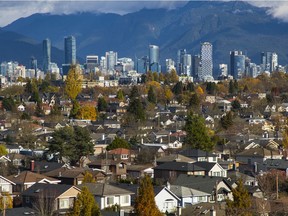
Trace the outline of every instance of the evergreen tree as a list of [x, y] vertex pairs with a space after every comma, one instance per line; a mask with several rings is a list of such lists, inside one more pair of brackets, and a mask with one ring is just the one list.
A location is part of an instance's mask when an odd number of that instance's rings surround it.
[[98, 112], [106, 111], [108, 107], [108, 105], [104, 97], [99, 97], [98, 99], [97, 106]]
[[233, 110], [239, 110], [241, 108], [241, 104], [240, 104], [239, 100], [236, 99], [231, 103]]
[[96, 181], [92, 174], [88, 171], [85, 171], [84, 178], [83, 177], [83, 182], [81, 183], [95, 183]]
[[159, 210], [156, 205], [155, 201], [155, 197], [153, 187], [152, 182], [149, 176], [145, 175], [145, 177], [140, 180], [140, 185], [137, 196], [135, 202], [135, 211], [137, 216], [162, 216], [161, 212]]
[[187, 117], [185, 127], [184, 125], [184, 129], [186, 132], [186, 136], [184, 140], [184, 144], [191, 147], [191, 148], [200, 149], [205, 151], [209, 151], [213, 150], [215, 143], [213, 143], [208, 133], [208, 130], [205, 125], [205, 120], [201, 117], [197, 115], [193, 115], [193, 114], [194, 113], [190, 112]]
[[230, 94], [234, 94], [235, 93], [235, 89], [234, 84], [232, 80], [230, 80], [229, 85], [229, 92]]
[[130, 149], [130, 144], [124, 139], [120, 138], [116, 136], [112, 142], [112, 143], [108, 145], [106, 149], [107, 151], [119, 148], [123, 148]]
[[196, 93], [192, 94], [192, 95], [189, 101], [189, 106], [192, 107], [198, 107], [200, 104], [200, 99]]
[[237, 187], [232, 189], [233, 199], [233, 201], [228, 199], [227, 201], [226, 199], [226, 215], [229, 216], [236, 216], [234, 215], [241, 216], [252, 216], [251, 209], [250, 209], [252, 205], [250, 196], [247, 190], [244, 186], [242, 180], [239, 180], [237, 184]]
[[177, 82], [173, 88], [172, 90], [175, 95], [178, 95], [183, 93], [183, 83], [181, 82]]
[[5, 146], [6, 145], [2, 145], [1, 143], [0, 148], [0, 156], [4, 156], [8, 154], [8, 152]]
[[134, 85], [131, 90], [129, 97], [130, 100], [132, 100], [136, 98], [140, 97], [140, 94], [138, 89], [136, 85]]
[[148, 92], [148, 101], [151, 103], [156, 104], [157, 99], [156, 96], [156, 95], [152, 86], [150, 86]]
[[119, 89], [117, 92], [117, 99], [119, 99], [121, 101], [125, 100], [124, 99], [124, 94], [122, 89]]
[[143, 107], [143, 105], [140, 99], [138, 98], [134, 98], [136, 99], [132, 99], [129, 103], [129, 105], [127, 111], [131, 114], [132, 114], [136, 121], [144, 121], [145, 119], [145, 111]]
[[93, 195], [90, 192], [87, 187], [84, 186], [81, 191], [81, 193], [79, 193], [76, 200], [75, 200], [73, 209], [70, 213], [69, 216], [99, 216], [101, 215], [100, 210], [95, 200]]
[[190, 93], [191, 92], [195, 91], [195, 88], [193, 83], [191, 82], [190, 81], [187, 85], [187, 89]]
[[60, 161], [64, 157], [68, 158], [70, 161], [72, 165], [74, 165], [78, 162], [80, 166], [82, 165], [80, 160], [83, 156], [87, 156], [94, 153], [93, 144], [91, 141], [90, 132], [87, 128], [83, 128], [78, 126], [74, 127], [66, 127], [55, 130], [53, 134], [52, 135], [53, 138], [49, 141], [49, 152], [52, 153], [59, 153]]
[[223, 129], [224, 128], [226, 130], [231, 126], [233, 125], [233, 116], [231, 111], [227, 113], [225, 113], [227, 114], [220, 119], [220, 123]]

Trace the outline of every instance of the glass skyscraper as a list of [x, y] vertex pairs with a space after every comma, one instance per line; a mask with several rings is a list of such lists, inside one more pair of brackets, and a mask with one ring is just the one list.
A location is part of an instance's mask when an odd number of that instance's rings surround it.
[[44, 73], [48, 72], [50, 70], [51, 56], [51, 43], [49, 39], [45, 39], [45, 41], [44, 39], [42, 44], [43, 54], [43, 67], [42, 65]]
[[199, 79], [201, 80], [205, 80], [213, 78], [213, 62], [212, 53], [213, 51], [212, 44], [208, 42], [205, 42], [201, 44], [201, 71], [199, 74]]
[[149, 70], [153, 72], [159, 72], [159, 47], [155, 45], [149, 45]]
[[245, 72], [245, 55], [243, 55], [242, 51], [231, 51], [230, 54], [230, 73], [233, 77], [234, 79], [238, 79], [242, 78]]
[[65, 64], [74, 64], [72, 65], [76, 64], [76, 40], [74, 36], [67, 36], [69, 37], [65, 37], [64, 42], [65, 58]]

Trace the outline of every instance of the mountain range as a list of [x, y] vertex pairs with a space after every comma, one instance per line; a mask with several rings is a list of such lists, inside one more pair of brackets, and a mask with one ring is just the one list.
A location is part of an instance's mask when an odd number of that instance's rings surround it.
[[42, 55], [42, 48], [41, 41], [46, 38], [50, 38], [54, 47], [52, 51], [52, 60], [58, 63], [63, 62], [64, 37], [68, 35], [75, 35], [77, 42], [77, 55], [84, 60], [86, 55], [95, 54], [101, 56], [108, 50], [118, 51], [118, 57], [141, 57], [148, 54], [148, 47], [150, 43], [160, 46], [160, 57], [163, 63], [166, 58], [176, 59], [177, 50], [185, 48], [188, 53], [195, 54], [200, 53], [200, 43], [207, 41], [212, 43], [215, 67], [220, 63], [229, 63], [229, 51], [234, 50], [242, 50], [256, 63], [260, 63], [260, 52], [265, 51], [275, 51], [278, 55], [280, 64], [286, 64], [288, 55], [288, 23], [275, 19], [267, 13], [265, 8], [258, 8], [242, 1], [221, 2], [203, 1], [190, 1], [183, 7], [171, 10], [161, 9], [145, 9], [124, 15], [112, 14], [82, 13], [67, 15], [35, 14], [29, 17], [19, 19], [1, 29], [0, 34], [0, 61], [14, 59], [24, 63], [33, 55], [41, 61]]

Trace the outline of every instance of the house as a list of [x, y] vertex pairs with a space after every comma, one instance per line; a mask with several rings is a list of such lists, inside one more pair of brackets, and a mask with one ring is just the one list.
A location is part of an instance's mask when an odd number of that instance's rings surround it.
[[0, 192], [8, 192], [6, 193], [12, 194], [13, 190], [12, 191], [13, 187], [13, 186], [17, 185], [16, 184], [8, 179], [0, 175]]
[[[224, 201], [227, 199], [233, 199], [233, 197], [230, 186], [223, 180], [226, 179], [221, 177], [201, 176], [183, 174], [178, 176], [178, 177], [173, 184], [173, 185], [184, 186], [193, 189], [197, 190], [210, 194], [210, 196], [208, 200], [208, 202], [215, 202], [216, 197], [215, 197], [217, 193], [217, 201]], [[214, 191], [216, 187], [217, 191]]]
[[88, 190], [92, 193], [95, 198], [95, 199], [98, 204], [100, 209], [103, 209], [117, 204], [121, 206], [121, 210], [122, 209], [124, 208], [132, 210], [131, 203], [131, 195], [135, 193], [128, 190], [123, 189], [114, 185], [107, 184], [103, 183], [85, 183], [77, 186], [80, 189], [84, 187], [84, 186], [88, 188]]
[[154, 165], [150, 164], [140, 165], [136, 165], [132, 164], [134, 165], [127, 165], [127, 178], [132, 179], [137, 179], [143, 177], [145, 176], [143, 175], [148, 175], [152, 178], [154, 178], [154, 168], [153, 170]]
[[194, 159], [184, 156], [180, 154], [172, 154], [158, 158], [157, 159], [156, 161], [157, 165], [160, 165], [167, 162], [185, 162], [192, 163], [197, 162]]
[[102, 170], [103, 171], [107, 173], [105, 174], [110, 174], [112, 175], [114, 179], [124, 179], [126, 178], [127, 170], [127, 163], [120, 160], [101, 159], [100, 159], [93, 161], [90, 163], [88, 165], [89, 168]]
[[227, 177], [227, 170], [223, 169], [223, 167], [217, 163], [211, 163], [204, 161], [200, 161], [202, 162], [195, 162], [194, 165], [198, 166], [204, 169], [205, 169], [205, 175], [209, 176], [226, 177]]
[[32, 208], [32, 207], [40, 209], [41, 208], [45, 208], [46, 205], [52, 209], [46, 209], [50, 212], [56, 212], [56, 215], [68, 213], [66, 212], [73, 207], [75, 199], [77, 198], [77, 195], [82, 191], [76, 187], [71, 185], [57, 184], [49, 184], [37, 183], [32, 186], [22, 193], [22, 207], [28, 207]]
[[134, 161], [134, 160], [136, 156], [132, 150], [123, 148], [119, 148], [115, 149], [108, 151], [108, 155], [112, 156], [114, 160], [115, 159], [126, 161]]
[[179, 162], [167, 162], [155, 167], [154, 168], [154, 180], [164, 180], [174, 181], [178, 176], [182, 174], [193, 175], [205, 175], [205, 169], [194, 164], [195, 163]]
[[256, 162], [257, 163], [263, 163], [265, 160], [270, 159], [282, 159], [283, 155], [277, 151], [269, 150], [265, 148], [252, 148], [243, 151], [237, 154], [236, 155], [236, 159], [237, 161], [251, 165], [252, 165]]
[[61, 183], [64, 184], [73, 185], [77, 185], [82, 184], [83, 180], [84, 180], [85, 172], [88, 172], [92, 174], [93, 178], [97, 181], [102, 181], [106, 176], [103, 172], [99, 171], [96, 171], [94, 172], [90, 170], [85, 170], [84, 168], [76, 167], [64, 166], [57, 169], [44, 173], [45, 175], [61, 180]]
[[28, 171], [24, 171], [16, 175], [12, 175], [7, 177], [7, 179], [15, 183], [15, 184], [13, 187], [13, 193], [17, 193], [25, 191], [27, 189], [33, 185], [37, 183], [44, 183], [53, 184], [57, 184], [61, 182], [60, 180], [49, 177], [41, 174], [35, 173]]
[[221, 159], [215, 154], [211, 154], [213, 153], [208, 152], [198, 149], [186, 149], [179, 152], [179, 153], [187, 157], [194, 159], [196, 161], [203, 161], [212, 162], [216, 163], [218, 158]]
[[194, 205], [196, 204], [205, 202], [205, 203], [209, 201], [211, 194], [204, 192], [191, 188], [183, 186], [177, 185], [170, 185], [168, 186], [167, 186], [170, 190], [172, 192], [178, 197], [180, 198], [180, 203], [178, 204], [182, 207], [184, 207], [190, 205]]
[[157, 186], [159, 187], [154, 187], [155, 201], [156, 204], [159, 210], [164, 213], [168, 212], [169, 213], [176, 212], [177, 208], [178, 207], [180, 202], [180, 198], [176, 195], [167, 187], [163, 187]]

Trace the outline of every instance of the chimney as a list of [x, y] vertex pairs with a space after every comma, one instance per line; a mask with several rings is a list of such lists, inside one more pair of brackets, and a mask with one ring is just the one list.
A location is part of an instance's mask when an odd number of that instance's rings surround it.
[[258, 171], [257, 162], [254, 162], [254, 172], [257, 173]]
[[31, 172], [34, 172], [35, 166], [35, 162], [36, 161], [32, 160], [30, 162], [30, 168]]
[[102, 134], [102, 140], [105, 140], [105, 134]]
[[58, 177], [61, 177], [62, 175], [62, 173], [60, 171]]

